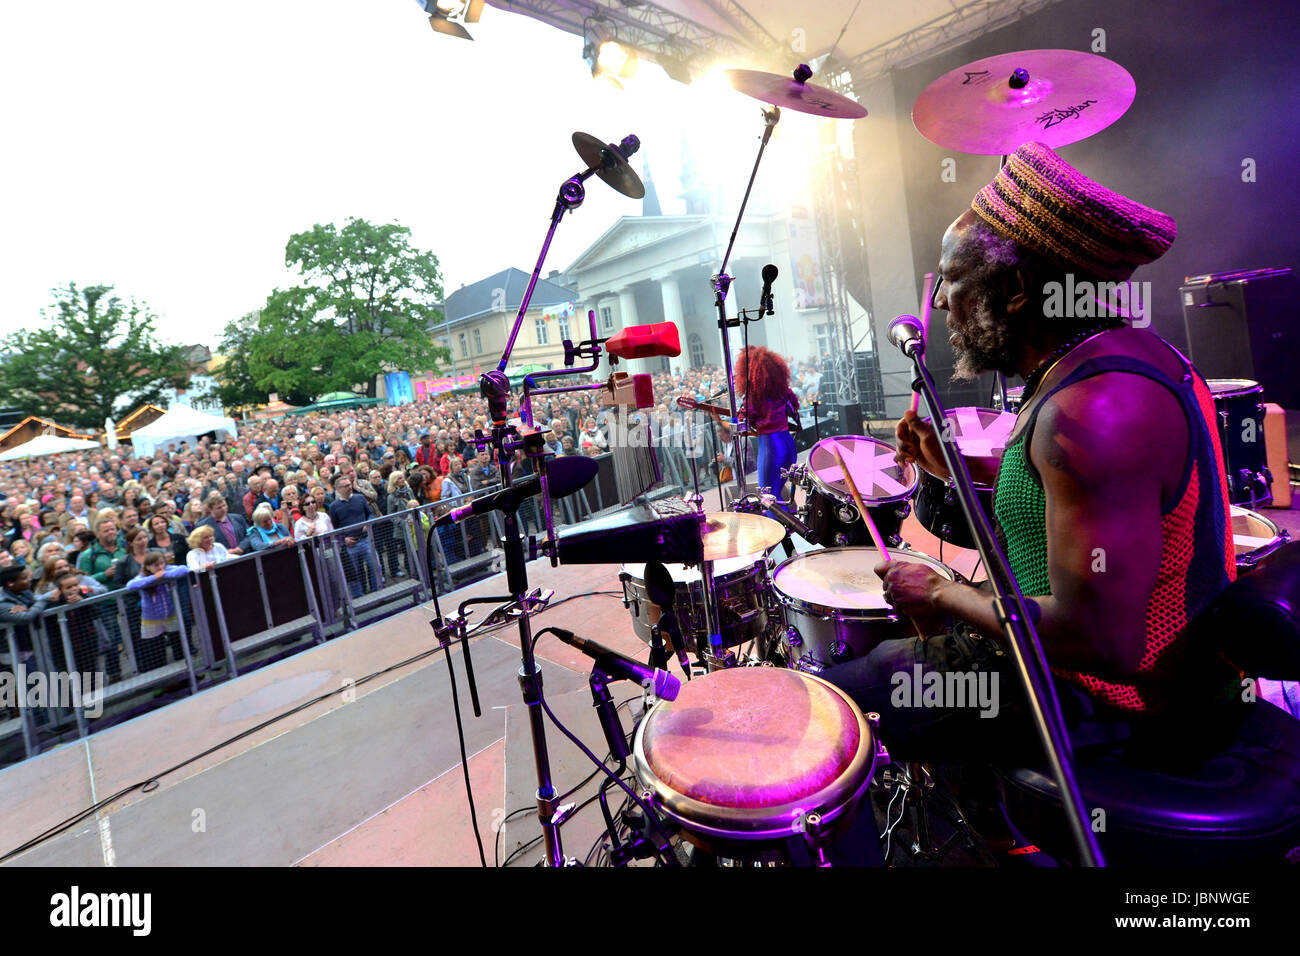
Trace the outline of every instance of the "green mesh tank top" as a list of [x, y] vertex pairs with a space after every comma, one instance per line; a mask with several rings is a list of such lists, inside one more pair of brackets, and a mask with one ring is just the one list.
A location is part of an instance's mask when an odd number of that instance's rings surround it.
[[1178, 677], [1183, 646], [1179, 639], [1187, 624], [1236, 578], [1236, 569], [1223, 456], [1218, 434], [1213, 398], [1204, 380], [1173, 347], [1186, 372], [1178, 383], [1151, 364], [1127, 356], [1105, 355], [1084, 361], [1035, 404], [1021, 433], [1005, 447], [995, 487], [994, 510], [999, 539], [1025, 596], [1050, 596], [1045, 490], [1027, 454], [1038, 414], [1048, 397], [1083, 379], [1112, 370], [1138, 374], [1158, 382], [1179, 398], [1189, 430], [1188, 452], [1179, 489], [1162, 504], [1162, 557], [1156, 583], [1146, 610], [1146, 648], [1136, 673], [1130, 683], [1114, 683], [1086, 674], [1055, 668], [1052, 670], [1111, 706], [1134, 712], [1161, 709]]

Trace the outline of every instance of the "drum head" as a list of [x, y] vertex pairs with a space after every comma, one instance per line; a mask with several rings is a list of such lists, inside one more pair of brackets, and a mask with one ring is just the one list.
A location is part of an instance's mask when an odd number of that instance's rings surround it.
[[1251, 380], [1227, 379], [1213, 379], [1206, 382], [1212, 395], [1216, 398], [1227, 398], [1239, 395], [1262, 393], [1263, 389], [1258, 382]]
[[[779, 566], [771, 579], [779, 600], [788, 606], [820, 613], [835, 613], [841, 616], [846, 609], [867, 612], [894, 612], [883, 596], [883, 582], [873, 569], [880, 560], [880, 551], [871, 547], [853, 547], [824, 550], [797, 555]], [[956, 580], [952, 570], [929, 556], [904, 549], [890, 550], [891, 559], [925, 565], [949, 580]]]
[[896, 450], [893, 446], [867, 436], [839, 436], [822, 440], [813, 446], [808, 459], [809, 471], [815, 483], [821, 490], [842, 501], [851, 501], [851, 494], [831, 445], [837, 446], [864, 503], [883, 503], [909, 498], [915, 490], [918, 479], [917, 469], [910, 463], [900, 466], [894, 460]]
[[851, 811], [866, 791], [876, 760], [871, 728], [846, 693], [818, 678], [793, 670], [756, 667], [719, 670], [687, 683], [676, 700], [657, 703], [638, 728], [634, 746], [634, 766], [639, 782], [653, 793], [662, 810], [692, 834], [729, 841], [768, 840], [796, 835], [803, 814], [818, 810], [827, 823]]
[[963, 456], [969, 458], [1000, 459], [1016, 421], [1015, 413], [980, 407], [961, 407], [948, 410], [944, 418], [952, 422], [954, 437]]
[[1230, 509], [1230, 515], [1235, 553], [1239, 556], [1250, 554], [1274, 543], [1279, 537], [1279, 527], [1265, 516], [1233, 505]]

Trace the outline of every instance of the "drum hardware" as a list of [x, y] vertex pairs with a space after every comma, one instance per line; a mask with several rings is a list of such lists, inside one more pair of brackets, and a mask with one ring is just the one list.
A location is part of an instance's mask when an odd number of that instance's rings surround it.
[[789, 479], [806, 492], [800, 518], [814, 534], [812, 540], [833, 547], [871, 544], [870, 533], [861, 519], [845, 478], [845, 472], [837, 462], [832, 446], [840, 449], [864, 503], [888, 545], [896, 547], [901, 543], [901, 525], [911, 510], [910, 500], [915, 492], [919, 471], [913, 464], [899, 465], [893, 460], [896, 450], [893, 446], [868, 436], [849, 436], [828, 437], [814, 445], [805, 464], [789, 468]]
[[1263, 401], [1263, 387], [1257, 382], [1241, 379], [1217, 379], [1207, 381], [1218, 414], [1220, 438], [1231, 503], [1252, 509], [1272, 502], [1272, 475], [1267, 463], [1264, 436], [1264, 419], [1266, 411]]
[[[1015, 426], [1016, 415], [990, 408], [961, 407], [948, 410], [944, 417], [965, 461], [971, 469], [976, 494], [985, 515], [993, 515], [994, 483], [1001, 456], [1008, 438]], [[917, 518], [926, 529], [943, 541], [964, 548], [973, 548], [975, 543], [951, 478], [940, 478], [922, 468], [915, 506]]]
[[1290, 541], [1290, 532], [1279, 528], [1274, 522], [1262, 514], [1232, 505], [1229, 510], [1238, 574], [1252, 571], [1259, 562]]

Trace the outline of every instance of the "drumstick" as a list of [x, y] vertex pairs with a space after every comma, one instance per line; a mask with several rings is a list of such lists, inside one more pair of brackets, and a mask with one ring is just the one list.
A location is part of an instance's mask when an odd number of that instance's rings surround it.
[[[837, 462], [843, 473], [845, 482], [874, 543], [881, 554], [883, 562], [888, 562], [892, 559], [876, 526], [862, 499], [836, 442], [831, 441], [830, 446]], [[925, 642], [926, 637], [916, 620], [909, 615], [909, 619], [913, 624], [919, 638]]]
[[832, 441], [830, 447], [843, 474], [845, 482], [874, 543], [882, 556], [882, 560], [887, 562], [892, 559], [879, 532], [864, 503], [842, 456], [838, 444]]
[[[931, 316], [935, 276], [935, 273], [926, 273], [924, 277], [924, 285], [921, 316], [922, 338], [923, 342], [928, 342], [928, 334]], [[920, 392], [914, 390], [910, 407], [912, 412], [917, 412], [919, 408]]]

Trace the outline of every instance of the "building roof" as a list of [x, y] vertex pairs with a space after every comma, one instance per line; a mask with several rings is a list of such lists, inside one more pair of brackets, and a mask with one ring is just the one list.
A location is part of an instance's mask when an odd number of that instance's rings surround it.
[[[517, 312], [528, 284], [531, 274], [512, 267], [447, 294], [444, 308], [445, 322], [454, 323], [484, 315], [503, 312], [510, 313]], [[530, 308], [550, 306], [574, 301], [576, 295], [573, 291], [546, 279], [539, 279], [530, 301]]]
[[58, 424], [48, 419], [41, 418], [37, 416], [28, 416], [4, 432], [0, 437], [0, 446], [15, 433], [29, 423], [35, 422], [47, 430], [59, 435], [66, 437], [86, 439], [95, 439], [94, 434], [77, 432], [73, 427]]

